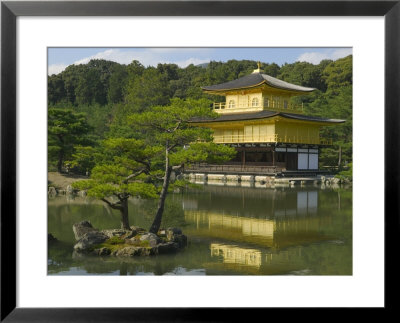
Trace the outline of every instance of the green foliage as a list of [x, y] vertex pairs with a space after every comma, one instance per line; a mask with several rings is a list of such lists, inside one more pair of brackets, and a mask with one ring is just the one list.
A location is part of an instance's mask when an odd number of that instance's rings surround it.
[[[48, 76], [48, 101], [50, 107], [68, 107], [78, 113], [82, 112], [86, 113], [86, 121], [93, 128], [90, 132], [93, 140], [101, 140], [105, 138], [116, 138], [141, 139], [145, 141], [154, 140], [160, 146], [164, 145], [166, 139], [176, 141], [182, 136], [181, 143], [199, 134], [198, 129], [191, 132], [183, 128], [172, 135], [168, 133], [159, 134], [148, 128], [139, 126], [139, 120], [143, 125], [153, 118], [165, 115], [161, 120], [153, 119], [164, 129], [171, 129], [174, 123], [173, 116], [185, 100], [209, 100], [207, 104], [223, 100], [222, 96], [214, 96], [203, 93], [201, 87], [229, 81], [250, 74], [257, 66], [257, 62], [249, 60], [230, 60], [226, 62], [213, 61], [198, 66], [192, 65], [182, 68], [174, 64], [159, 64], [155, 67], [144, 67], [138, 60], [125, 65], [103, 60], [93, 60], [86, 64], [68, 66], [61, 74]], [[293, 98], [295, 104], [304, 104], [306, 114], [330, 118], [345, 119], [346, 123], [333, 127], [324, 127], [321, 132], [321, 137], [333, 138], [334, 146], [322, 150], [320, 157], [321, 166], [327, 165], [334, 166], [338, 164], [338, 150], [340, 145], [342, 152], [342, 161], [352, 162], [352, 55], [334, 61], [325, 59], [316, 65], [304, 62], [282, 65], [261, 63], [261, 68], [267, 74], [295, 84], [317, 88], [312, 94]], [[195, 160], [205, 157], [198, 146], [185, 146], [185, 151], [177, 149], [171, 152], [170, 159], [175, 165], [183, 161]], [[207, 141], [211, 134], [204, 129], [198, 138]], [[49, 144], [49, 154], [53, 156], [58, 152], [56, 145]], [[204, 103], [204, 111], [195, 111], [194, 115], [198, 113], [209, 115], [211, 110]], [[195, 105], [187, 103], [187, 109], [196, 109]], [[137, 118], [136, 127], [132, 122], [132, 118]], [[211, 160], [213, 154], [209, 153], [206, 159]], [[183, 99], [181, 103], [173, 99]]]
[[127, 70], [124, 66], [120, 65], [116, 65], [113, 70], [113, 73], [110, 75], [109, 82], [107, 97], [109, 103], [118, 103], [123, 101], [124, 97], [124, 89], [126, 85], [128, 79], [128, 75], [129, 75]]
[[[74, 188], [86, 190], [89, 196], [101, 199], [113, 196], [117, 198], [126, 198], [130, 196], [139, 196], [145, 198], [153, 198], [157, 197], [157, 191], [155, 186], [149, 183], [151, 179], [150, 166], [150, 158], [158, 153], [154, 147], [146, 147], [144, 142], [136, 139], [112, 138], [101, 142], [98, 150], [89, 156], [95, 156], [90, 161], [94, 162], [96, 166], [92, 168], [90, 180], [85, 181], [81, 181], [74, 183]], [[73, 162], [79, 165], [82, 161], [86, 162], [86, 158], [76, 158]], [[138, 172], [138, 174], [129, 178], [129, 176]]]
[[105, 245], [106, 244], [114, 245], [121, 244], [125, 243], [125, 240], [120, 238], [121, 237], [115, 236], [113, 236], [113, 237], [105, 241]]
[[322, 78], [323, 64], [315, 65], [305, 62], [298, 62], [291, 64], [285, 64], [280, 70], [278, 77], [279, 78], [290, 83], [297, 84], [308, 87], [316, 88], [322, 91], [326, 91], [326, 84]]
[[100, 71], [95, 69], [88, 69], [81, 77], [78, 81], [77, 85], [75, 89], [76, 99], [76, 103], [81, 105], [82, 104], [91, 104], [95, 103], [104, 104], [106, 103], [106, 92], [102, 83], [100, 79], [101, 75]]
[[185, 100], [176, 98], [171, 100], [171, 105], [162, 107], [160, 106], [153, 107], [142, 113], [131, 115], [129, 119], [131, 124], [138, 132], [143, 134], [147, 147], [153, 147], [155, 154], [161, 153], [164, 149], [168, 149], [169, 162], [171, 166], [195, 162], [208, 161], [221, 162], [229, 160], [234, 153], [233, 148], [212, 143], [211, 131], [207, 128], [195, 127], [189, 122], [195, 117], [216, 117], [213, 111], [209, 109], [209, 101], [204, 99], [196, 100], [191, 99]]
[[150, 242], [148, 240], [144, 240], [139, 242], [139, 246], [144, 247], [150, 247]]
[[[234, 148], [213, 144], [210, 129], [195, 127], [190, 122], [195, 117], [216, 116], [209, 108], [209, 101], [204, 99], [198, 100], [184, 100], [176, 98], [171, 100], [171, 104], [167, 106], [157, 106], [148, 108], [145, 112], [134, 114], [128, 117], [128, 122], [137, 138], [109, 138], [101, 142], [97, 150], [91, 151], [81, 148], [79, 152], [74, 155], [75, 159], [71, 162], [82, 167], [93, 162], [95, 163], [89, 180], [80, 181], [73, 184], [74, 189], [87, 190], [88, 195], [102, 200], [112, 207], [120, 209], [122, 213], [127, 206], [125, 202], [131, 196], [146, 198], [153, 198], [160, 197], [162, 214], [164, 208], [163, 206], [168, 189], [169, 182], [165, 183], [164, 178], [168, 178], [174, 166], [181, 167], [186, 163], [206, 161], [211, 161], [215, 162], [229, 160], [235, 153]], [[185, 184], [178, 181], [174, 187]], [[122, 226], [129, 227], [125, 216], [126, 221]], [[117, 202], [113, 202], [116, 197]]]
[[70, 157], [75, 150], [74, 145], [83, 145], [92, 144], [87, 134], [91, 131], [91, 127], [87, 123], [85, 114], [81, 113], [76, 113], [68, 109], [57, 109], [53, 108], [48, 110], [48, 152], [49, 164], [57, 163], [58, 172], [59, 170], [60, 172], [64, 161]]
[[75, 148], [75, 152], [71, 154], [71, 159], [66, 161], [65, 163], [68, 164], [73, 172], [83, 174], [92, 170], [96, 163], [101, 160], [101, 156], [97, 149], [91, 146], [84, 146], [78, 145], [73, 148]]
[[125, 100], [132, 109], [131, 112], [139, 112], [144, 111], [148, 108], [155, 105], [164, 105], [169, 103], [170, 93], [168, 84], [168, 80], [165, 74], [160, 73], [157, 69], [151, 68], [147, 68], [140, 76], [136, 76], [128, 80], [125, 96]]
[[64, 81], [60, 75], [53, 75], [48, 77], [48, 100], [49, 104], [53, 105], [59, 102], [65, 101], [66, 97], [66, 91]]
[[92, 104], [86, 104], [74, 106], [71, 107], [75, 112], [80, 113], [85, 113], [87, 122], [92, 129], [91, 133], [92, 137], [96, 139], [96, 140], [103, 139], [105, 135], [109, 130], [110, 125], [111, 121], [111, 117], [113, 106], [111, 105], [102, 105], [98, 103]]
[[327, 85], [328, 89], [332, 91], [339, 88], [348, 86], [352, 85], [352, 55], [339, 59], [327, 65], [323, 71], [322, 76], [323, 79]]
[[342, 171], [337, 174], [336, 177], [344, 179], [352, 180], [353, 172], [352, 174], [353, 166], [352, 168], [352, 163], [348, 163], [345, 170]]

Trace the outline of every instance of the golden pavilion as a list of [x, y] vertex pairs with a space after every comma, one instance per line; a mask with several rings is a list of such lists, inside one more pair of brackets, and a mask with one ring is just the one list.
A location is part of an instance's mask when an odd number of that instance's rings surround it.
[[318, 171], [318, 164], [319, 148], [333, 144], [331, 140], [320, 137], [320, 127], [341, 124], [346, 120], [328, 119], [303, 114], [303, 105], [298, 106], [293, 104], [291, 98], [310, 93], [316, 89], [292, 84], [264, 74], [258, 63], [258, 69], [254, 70], [252, 74], [225, 83], [202, 87], [203, 91], [210, 94], [224, 96], [226, 101], [212, 104], [214, 111], [220, 115], [214, 119], [199, 118], [193, 121], [196, 125], [211, 128], [214, 133], [214, 142], [236, 146], [237, 156], [225, 166], [227, 172], [230, 166], [233, 171], [253, 173], [276, 174], [289, 171], [314, 172]]

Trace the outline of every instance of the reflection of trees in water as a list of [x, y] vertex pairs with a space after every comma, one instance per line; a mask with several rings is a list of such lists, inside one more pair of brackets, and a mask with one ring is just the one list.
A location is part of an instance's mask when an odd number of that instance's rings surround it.
[[[177, 194], [172, 194], [167, 196], [161, 227], [184, 227], [186, 224], [180, 196]], [[158, 200], [131, 199], [132, 206], [131, 209], [134, 215], [133, 221], [134, 225], [137, 225], [145, 228], [149, 228], [154, 218], [155, 213], [157, 209]]]
[[[68, 203], [64, 204], [58, 203], [49, 203], [48, 208], [48, 232], [53, 234], [59, 240], [72, 243], [75, 241], [72, 229], [73, 224], [85, 220], [89, 220], [95, 228], [102, 229], [113, 228], [117, 228], [120, 226], [119, 221], [119, 215], [115, 212], [110, 211], [107, 207], [102, 204], [96, 203], [81, 203]], [[65, 197], [61, 197], [60, 199], [65, 199]]]
[[[272, 247], [278, 250], [289, 246], [304, 245], [331, 240], [342, 240], [351, 241], [351, 191], [344, 199], [340, 190], [318, 190], [314, 187], [279, 189], [261, 189], [237, 187], [221, 187], [205, 186], [203, 190], [195, 192], [189, 192], [183, 196], [183, 204], [187, 222], [191, 224], [188, 233], [195, 236], [220, 238], [242, 244], [246, 243], [262, 247]], [[345, 213], [339, 210], [339, 197], [342, 205], [346, 207]]]
[[322, 217], [330, 215], [342, 209], [351, 210], [352, 200], [352, 196], [351, 191], [327, 189], [323, 191], [313, 187], [285, 188], [271, 189], [273, 188], [263, 189], [236, 187], [218, 187], [205, 185], [202, 190], [186, 192], [183, 196], [182, 204], [185, 211], [190, 211], [194, 210], [198, 211], [242, 217], [268, 219], [288, 219], [301, 216], [317, 216]]
[[71, 245], [55, 243], [49, 250], [49, 274], [55, 274], [63, 271], [67, 271], [72, 267], [76, 267], [84, 270], [89, 274], [108, 274], [127, 275], [148, 274], [161, 275], [175, 271], [177, 267], [182, 267], [188, 270], [195, 270], [200, 268], [204, 268], [204, 264], [211, 261], [211, 256], [209, 250], [209, 245], [203, 243], [190, 245], [183, 251], [175, 254], [154, 256], [138, 257], [116, 257], [112, 256], [102, 257], [77, 254], [72, 252], [73, 248]]
[[[352, 191], [337, 189], [318, 190], [313, 187], [282, 189], [263, 189], [236, 187], [217, 187], [205, 186], [198, 190], [193, 190], [179, 194], [171, 194], [168, 198], [163, 226], [180, 226], [189, 237], [189, 247], [182, 252], [173, 255], [127, 258], [86, 256], [80, 257], [72, 257], [74, 239], [71, 224], [87, 219], [96, 227], [101, 228], [119, 227], [119, 215], [108, 209], [101, 203], [81, 203], [77, 200], [69, 202], [63, 201], [49, 204], [49, 231], [62, 241], [69, 241], [69, 244], [60, 244], [55, 247], [49, 246], [49, 273], [68, 271], [74, 267], [92, 274], [115, 274], [125, 275], [148, 274], [162, 275], [167, 273], [176, 272], [179, 267], [191, 270], [206, 268], [207, 274], [252, 274], [275, 275], [308, 273], [314, 275], [330, 274], [335, 275], [352, 274]], [[151, 225], [156, 207], [156, 201], [131, 199], [130, 215], [131, 223], [147, 228]], [[212, 256], [211, 247], [212, 243], [227, 246], [225, 252], [218, 256]], [[245, 250], [228, 250], [231, 245]], [[246, 263], [246, 257], [257, 257]], [[257, 265], [261, 260], [261, 266], [251, 266], [252, 261]], [[237, 228], [230, 226], [236, 223]]]
[[[309, 214], [317, 212], [320, 204], [319, 201], [320, 192], [316, 187], [293, 188], [288, 189], [280, 188], [256, 188], [234, 187], [223, 186], [223, 187], [205, 185], [204, 188], [198, 191], [191, 191], [186, 193], [183, 198], [183, 204], [185, 209], [208, 210], [214, 212], [246, 217], [271, 218], [276, 216], [296, 214]], [[338, 203], [336, 192], [326, 190], [323, 194], [331, 195], [336, 199], [335, 202], [330, 201], [329, 207]]]
[[74, 262], [72, 256], [73, 245], [71, 244], [59, 241], [49, 242], [48, 247], [48, 270], [49, 274], [55, 273], [63, 271], [68, 271]]

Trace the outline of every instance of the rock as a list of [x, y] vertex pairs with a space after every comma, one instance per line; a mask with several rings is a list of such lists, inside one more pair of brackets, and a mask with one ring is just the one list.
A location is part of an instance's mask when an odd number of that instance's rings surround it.
[[48, 241], [49, 243], [53, 243], [58, 241], [58, 239], [54, 237], [50, 232], [48, 235]]
[[[240, 177], [239, 175], [226, 175], [226, 181], [230, 181], [237, 182], [239, 181]], [[243, 179], [243, 176], [242, 177]]]
[[174, 235], [174, 239], [173, 242], [177, 243], [179, 248], [183, 248], [187, 246], [187, 237], [185, 235], [181, 234], [182, 235]]
[[240, 180], [243, 182], [253, 182], [255, 181], [255, 177], [252, 175], [242, 175], [241, 177], [240, 175]]
[[74, 191], [71, 185], [68, 185], [66, 189], [66, 193], [69, 194], [73, 194], [73, 190]]
[[[183, 235], [181, 229], [175, 228], [162, 229], [158, 232], [163, 238], [156, 234], [148, 232], [141, 228], [132, 226], [131, 230], [117, 229], [104, 230], [100, 231], [92, 227], [90, 221], [83, 221], [73, 225], [73, 229], [77, 242], [74, 247], [74, 254], [77, 256], [82, 255], [115, 256], [145, 256], [170, 253], [176, 252], [187, 245], [187, 237]], [[51, 239], [51, 234], [48, 239]], [[111, 244], [114, 246], [107, 246]]]
[[74, 250], [84, 252], [88, 251], [89, 248], [95, 245], [100, 244], [104, 242], [110, 238], [108, 236], [101, 232], [96, 231], [92, 231], [83, 235], [83, 237], [75, 244], [74, 249]]
[[177, 243], [178, 247], [181, 248], [185, 247], [187, 244], [187, 238], [184, 234], [183, 236], [181, 229], [177, 228], [168, 228], [166, 231], [166, 235], [167, 241]]
[[96, 249], [92, 252], [96, 255], [103, 256], [109, 255], [111, 254], [111, 250], [110, 249], [106, 247], [101, 247], [103, 248]]
[[138, 254], [138, 247], [126, 247], [115, 251], [113, 254], [117, 256], [134, 256]]
[[140, 241], [142, 242], [144, 241], [148, 241], [150, 247], [154, 247], [158, 245], [161, 240], [156, 234], [152, 233], [146, 233], [140, 237]]
[[86, 197], [87, 196], [87, 192], [84, 190], [82, 190], [78, 192], [78, 195], [81, 197]]
[[332, 179], [332, 184], [340, 184], [341, 180], [340, 178], [336, 178], [336, 177]]
[[157, 247], [157, 253], [160, 254], [165, 254], [177, 252], [179, 249], [179, 247], [177, 243], [173, 242], [167, 242], [165, 243], [159, 244]]
[[128, 232], [127, 233], [125, 237], [125, 239], [131, 239], [131, 238], [136, 236], [137, 235], [137, 231], [136, 230], [132, 230]]
[[130, 230], [118, 229], [111, 229], [109, 230], [102, 230], [101, 232], [108, 236], [110, 238], [111, 238], [115, 236], [121, 237], [132, 232]]
[[135, 230], [114, 229], [111, 229], [107, 230], [102, 230], [101, 232], [105, 234], [110, 238], [116, 236], [120, 237], [124, 239], [130, 239], [135, 236], [137, 235], [137, 231]]
[[75, 237], [75, 238], [77, 241], [81, 239], [86, 233], [91, 232], [97, 232], [98, 230], [93, 228], [90, 222], [88, 221], [81, 221], [83, 222], [75, 223], [73, 226], [73, 230]]
[[176, 228], [171, 227], [167, 228], [167, 235], [170, 234], [182, 234], [182, 233], [181, 229], [177, 228]]
[[140, 238], [141, 241], [145, 240], [154, 239], [159, 240], [159, 238], [156, 234], [152, 233], [148, 232], [150, 233], [143, 234]]
[[147, 231], [143, 228], [136, 226], [132, 226], [130, 227], [132, 231], [134, 230], [138, 233], [142, 233]]
[[48, 190], [48, 195], [51, 197], [53, 197], [57, 195], [57, 192], [55, 187], [49, 187]]
[[160, 229], [158, 232], [158, 236], [162, 237], [166, 237], [167, 236], [166, 229]]
[[151, 248], [129, 246], [118, 250], [114, 253], [113, 254], [117, 256], [146, 256], [151, 254], [152, 252]]
[[263, 183], [267, 183], [268, 181], [268, 177], [266, 176], [255, 176], [255, 181], [258, 182]]

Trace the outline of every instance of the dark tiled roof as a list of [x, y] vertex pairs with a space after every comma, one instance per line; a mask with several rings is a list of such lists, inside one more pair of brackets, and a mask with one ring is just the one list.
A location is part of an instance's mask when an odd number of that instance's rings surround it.
[[233, 121], [240, 121], [262, 119], [269, 118], [273, 117], [278, 116], [285, 118], [300, 120], [305, 121], [310, 121], [328, 123], [342, 123], [346, 121], [344, 120], [334, 119], [330, 119], [318, 117], [287, 113], [265, 110], [253, 113], [245, 113], [231, 114], [221, 115], [214, 119], [210, 118], [195, 118], [191, 120], [192, 123], [196, 123]]
[[249, 120], [267, 118], [275, 116], [279, 114], [279, 112], [263, 110], [264, 111], [249, 113], [231, 114], [221, 115], [214, 119], [210, 118], [194, 118], [190, 121], [192, 122], [213, 122], [234, 121]]
[[286, 82], [262, 73], [253, 73], [232, 81], [215, 85], [202, 87], [203, 90], [208, 91], [221, 91], [240, 89], [249, 88], [257, 86], [264, 84], [280, 89], [295, 91], [304, 92], [310, 92], [316, 89], [310, 88], [297, 85]]
[[313, 116], [309, 116], [298, 114], [286, 113], [282, 113], [282, 112], [278, 114], [283, 117], [292, 119], [308, 121], [328, 122], [329, 123], [342, 123], [346, 121], [347, 120], [335, 119], [331, 119]]

